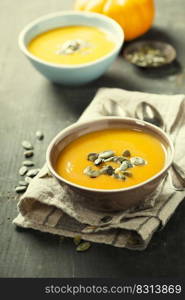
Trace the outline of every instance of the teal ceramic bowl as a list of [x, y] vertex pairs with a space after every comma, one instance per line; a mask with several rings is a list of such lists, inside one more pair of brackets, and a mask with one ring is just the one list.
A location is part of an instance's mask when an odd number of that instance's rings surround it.
[[[97, 13], [68, 11], [64, 11], [47, 15], [40, 18], [27, 25], [19, 35], [19, 46], [21, 50], [30, 61], [37, 70], [48, 79], [53, 82], [68, 85], [81, 85], [96, 79], [102, 75], [114, 61], [118, 55], [123, 43], [124, 39], [124, 34], [122, 29], [119, 24], [112, 19], [103, 15]], [[111, 33], [115, 41], [115, 48], [107, 55], [93, 62], [84, 64], [76, 65], [65, 65], [49, 63], [45, 61], [38, 58], [30, 53], [27, 48], [28, 43], [36, 36], [40, 33], [59, 27], [76, 25], [95, 26], [103, 30], [107, 31]]]

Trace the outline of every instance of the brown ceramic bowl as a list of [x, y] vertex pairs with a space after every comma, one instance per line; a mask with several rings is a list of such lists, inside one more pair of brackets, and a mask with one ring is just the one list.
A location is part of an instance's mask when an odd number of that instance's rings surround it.
[[[46, 158], [48, 167], [52, 175], [57, 179], [60, 184], [66, 184], [77, 193], [82, 195], [84, 200], [84, 205], [91, 207], [92, 209], [104, 211], [119, 211], [137, 205], [148, 197], [158, 186], [167, 173], [167, 172], [173, 161], [174, 150], [173, 145], [168, 136], [164, 131], [157, 127], [146, 122], [130, 118], [108, 117], [101, 117], [103, 118], [82, 122], [78, 122], [73, 125], [68, 127], [60, 132], [51, 142], [47, 150]], [[163, 144], [166, 150], [166, 160], [165, 165], [161, 171], [149, 179], [141, 183], [131, 187], [111, 190], [90, 188], [73, 183], [60, 176], [55, 170], [56, 161], [59, 155], [66, 145], [79, 137], [88, 133], [109, 128], [121, 128], [138, 129], [155, 135]]]

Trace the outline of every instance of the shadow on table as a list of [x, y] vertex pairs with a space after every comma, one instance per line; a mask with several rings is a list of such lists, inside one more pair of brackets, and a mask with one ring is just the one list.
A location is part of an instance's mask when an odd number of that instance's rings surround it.
[[62, 108], [66, 107], [66, 109], [70, 108], [70, 110], [76, 115], [80, 116], [84, 109], [87, 107], [94, 97], [98, 89], [103, 87], [112, 88], [120, 88], [130, 90], [140, 90], [136, 83], [132, 81], [127, 79], [123, 76], [117, 75], [115, 71], [113, 72], [109, 72], [105, 74], [98, 79], [90, 83], [84, 85], [78, 86], [66, 86], [54, 83], [50, 83], [51, 91], [54, 96], [53, 98], [57, 106]]
[[135, 66], [136, 72], [137, 72], [139, 76], [148, 77], [146, 78], [151, 78], [160, 79], [164, 77], [171, 76], [178, 74], [182, 72], [182, 69], [180, 64], [176, 59], [175, 61], [171, 63], [168, 65], [163, 66], [155, 68], [143, 68]]

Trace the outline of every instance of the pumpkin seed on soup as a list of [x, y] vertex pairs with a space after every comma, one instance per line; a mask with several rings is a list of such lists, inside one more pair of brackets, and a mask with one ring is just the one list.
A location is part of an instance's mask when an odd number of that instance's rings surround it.
[[[131, 153], [129, 150], [125, 150], [122, 155], [123, 156], [116, 156], [114, 151], [110, 150], [108, 150], [98, 153], [89, 153], [86, 159], [94, 163], [94, 165], [99, 167], [100, 168], [96, 170], [91, 167], [93, 166], [87, 166], [84, 170], [84, 174], [90, 177], [91, 178], [96, 178], [100, 176], [101, 175], [106, 175], [114, 177], [116, 179], [125, 181], [127, 178], [132, 177], [132, 173], [127, 170], [136, 166], [146, 165], [146, 161], [143, 158], [139, 157], [131, 157]], [[113, 162], [119, 164], [118, 168], [114, 168], [110, 165], [107, 165], [108, 162]], [[100, 165], [103, 163], [103, 166]]]
[[105, 151], [104, 151], [99, 154], [99, 158], [106, 159], [111, 157], [114, 156], [114, 152], [111, 150], [107, 150]]
[[98, 158], [98, 154], [96, 153], [89, 153], [87, 157], [88, 160], [93, 162]]
[[101, 164], [103, 162], [101, 158], [99, 156], [94, 162], [94, 163], [96, 166]]
[[126, 157], [130, 157], [131, 155], [130, 151], [129, 150], [125, 150], [122, 155]]
[[84, 169], [84, 174], [92, 178], [95, 178], [99, 176], [100, 175], [100, 171], [98, 170], [93, 170], [91, 166], [88, 166], [88, 167]]
[[147, 163], [143, 158], [139, 157], [132, 157], [130, 160], [133, 165], [137, 166], [141, 166], [146, 164]]

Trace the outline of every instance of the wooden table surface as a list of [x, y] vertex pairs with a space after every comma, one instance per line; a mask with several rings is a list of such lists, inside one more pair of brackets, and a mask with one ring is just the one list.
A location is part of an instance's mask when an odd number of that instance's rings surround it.
[[77, 253], [71, 239], [65, 239], [62, 243], [58, 236], [42, 233], [32, 230], [19, 229], [12, 225], [12, 220], [17, 214], [16, 206], [18, 198], [15, 194], [14, 188], [19, 179], [18, 170], [23, 159], [23, 151], [20, 142], [25, 139], [34, 140], [36, 129], [41, 129], [45, 134], [44, 141], [36, 143], [35, 161], [40, 168], [45, 160], [45, 151], [50, 140], [62, 129], [75, 121], [90, 102], [99, 87], [105, 86], [122, 88], [147, 92], [174, 94], [179, 93], [184, 93], [185, 74], [184, 70], [185, 62], [185, 21], [184, 17], [185, 5], [185, 0], [156, 0], [157, 11], [154, 28], [145, 36], [151, 38], [156, 38], [170, 42], [176, 47], [178, 58], [172, 65], [159, 71], [152, 72], [135, 68], [127, 63], [121, 57], [117, 60], [105, 75], [96, 81], [83, 87], [69, 88], [53, 84], [37, 73], [18, 49], [17, 40], [19, 32], [29, 22], [42, 15], [72, 7], [73, 0], [34, 0], [30, 1], [20, 0], [1, 0], [0, 19], [1, 42], [0, 55], [0, 190], [0, 277], [120, 277], [124, 278], [135, 277], [179, 277], [185, 275], [185, 202], [181, 204], [163, 231], [157, 232], [146, 250], [141, 253], [99, 244], [93, 244], [92, 248], [85, 253]]

